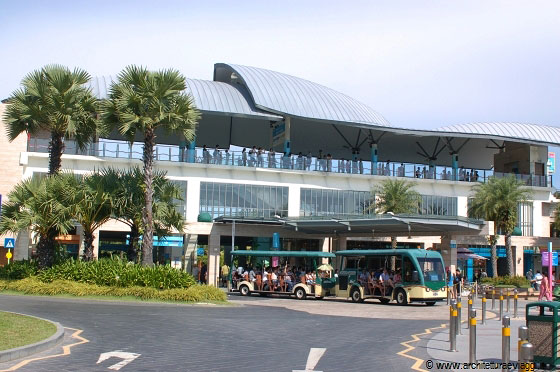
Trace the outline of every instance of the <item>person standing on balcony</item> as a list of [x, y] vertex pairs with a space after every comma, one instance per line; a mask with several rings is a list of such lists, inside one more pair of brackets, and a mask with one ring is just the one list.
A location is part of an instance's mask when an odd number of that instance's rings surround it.
[[332, 157], [330, 153], [328, 154], [327, 155], [327, 170], [328, 172], [332, 172]]
[[301, 152], [299, 152], [299, 153], [296, 160], [296, 169], [299, 170], [303, 170], [303, 156]]
[[257, 153], [257, 166], [260, 167], [264, 167], [264, 159], [263, 155], [264, 151], [263, 151], [262, 147], [259, 147]]
[[212, 155], [213, 155], [213, 163], [215, 164], [219, 164], [221, 163], [220, 159], [221, 157], [221, 153], [218, 145], [216, 145], [214, 151]]
[[225, 149], [225, 164], [228, 165], [230, 164], [230, 156], [229, 149]]
[[363, 174], [364, 172], [364, 168], [363, 161], [360, 157], [359, 162], [359, 170], [360, 174]]
[[268, 167], [271, 168], [276, 168], [276, 163], [275, 152], [273, 148], [270, 148], [269, 152], [268, 153]]
[[350, 174], [351, 172], [351, 162], [352, 161], [348, 160], [346, 162], [345, 170], [346, 168], [346, 173]]
[[309, 171], [311, 167], [312, 159], [312, 154], [310, 150], [307, 155], [306, 164], [306, 169]]
[[243, 148], [241, 156], [242, 164], [243, 166], [247, 166], [247, 155], [246, 148]]
[[207, 164], [209, 163], [210, 155], [208, 150], [206, 146], [207, 145], [203, 145], [203, 149], [202, 150], [203, 154], [202, 155], [203, 159], [203, 163]]

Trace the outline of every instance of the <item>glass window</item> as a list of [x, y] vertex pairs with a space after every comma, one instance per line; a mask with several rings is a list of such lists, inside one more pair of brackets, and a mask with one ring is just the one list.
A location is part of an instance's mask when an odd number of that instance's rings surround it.
[[445, 275], [443, 265], [441, 260], [436, 258], [418, 258], [418, 262], [425, 282], [434, 281], [445, 281]]
[[283, 217], [287, 216], [288, 202], [288, 188], [279, 186], [251, 185], [205, 182], [201, 182], [200, 201], [200, 212], [207, 212], [214, 218], [220, 216], [238, 216], [240, 215], [245, 216], [269, 218], [277, 215]]
[[372, 214], [373, 212], [368, 209], [373, 195], [369, 192], [345, 190], [306, 189], [301, 189], [300, 200], [300, 215], [305, 216], [343, 215], [353, 215]]
[[457, 197], [452, 197], [432, 195], [421, 195], [418, 210], [418, 214], [425, 215], [457, 216]]
[[522, 236], [533, 236], [533, 203], [529, 202], [518, 203], [517, 220], [517, 225], [521, 230]]
[[413, 263], [409, 257], [403, 257], [403, 281], [409, 283], [418, 283], [419, 285], [419, 275], [418, 277], [418, 281], [413, 281], [413, 271], [417, 270]]

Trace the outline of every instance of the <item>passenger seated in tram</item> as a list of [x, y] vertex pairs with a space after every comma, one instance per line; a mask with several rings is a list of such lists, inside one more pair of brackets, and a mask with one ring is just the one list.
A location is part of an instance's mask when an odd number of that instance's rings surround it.
[[[386, 294], [390, 294], [393, 289], [394, 289], [394, 284], [389, 273], [388, 273], [387, 269], [384, 269], [382, 274], [381, 275], [381, 281], [383, 284], [383, 294], [386, 295]], [[389, 291], [386, 290], [389, 289]]]
[[308, 270], [306, 273], [305, 278], [307, 286], [308, 285], [313, 285], [315, 283], [315, 279], [313, 274], [312, 274], [311, 270]]

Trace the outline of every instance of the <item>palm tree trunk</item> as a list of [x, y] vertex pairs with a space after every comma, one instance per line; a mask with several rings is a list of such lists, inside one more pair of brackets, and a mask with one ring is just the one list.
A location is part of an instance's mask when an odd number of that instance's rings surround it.
[[48, 174], [50, 175], [59, 174], [61, 167], [61, 157], [63, 153], [64, 149], [64, 144], [62, 138], [62, 136], [52, 131], [51, 138], [49, 144], [49, 167]]
[[37, 245], [37, 262], [39, 268], [48, 268], [52, 266], [54, 261], [55, 237], [55, 235], [53, 235], [49, 232], [46, 236], [40, 236], [39, 241]]
[[153, 256], [152, 252], [153, 248], [153, 213], [152, 209], [153, 199], [153, 163], [155, 136], [153, 129], [149, 128], [145, 132], [143, 154], [144, 169], [145, 197], [145, 204], [143, 212], [143, 231], [144, 229], [142, 244], [142, 264], [146, 266], [153, 266]]
[[[391, 248], [396, 252], [394, 252], [396, 255], [397, 242], [397, 238], [395, 237], [391, 237]], [[394, 255], [392, 256], [391, 257], [391, 263], [390, 261], [391, 268], [389, 268], [393, 271], [397, 270], [396, 269], [396, 256]]]
[[507, 275], [509, 276], [513, 276], [514, 274], [514, 266], [512, 250], [511, 241], [511, 233], [506, 233], [505, 235], [505, 239], [506, 253], [507, 259], [508, 271]]
[[491, 247], [491, 260], [493, 277], [496, 278], [498, 277], [497, 258], [497, 247], [496, 249], [497, 240], [495, 236], [492, 236]]
[[130, 236], [129, 247], [128, 245], [127, 255], [127, 259], [132, 262], [137, 263], [138, 255], [138, 250], [139, 232], [139, 228], [134, 222], [131, 226]]
[[86, 230], [84, 230], [84, 245], [83, 260], [88, 261], [92, 261], [94, 257], [93, 251], [93, 247], [94, 235], [92, 232], [86, 232]]

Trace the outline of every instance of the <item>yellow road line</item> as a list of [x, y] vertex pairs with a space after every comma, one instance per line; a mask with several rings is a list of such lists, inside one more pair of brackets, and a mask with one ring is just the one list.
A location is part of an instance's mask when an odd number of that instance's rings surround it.
[[[416, 342], [421, 340], [418, 336], [432, 334], [432, 330], [441, 329], [445, 329], [448, 325], [444, 323], [439, 326], [425, 329], [425, 332], [421, 333], [413, 334], [411, 336], [412, 339], [408, 341], [399, 343], [407, 349], [405, 349], [397, 353], [397, 355], [405, 357], [411, 359], [415, 361], [411, 368], [413, 370], [421, 372], [430, 372], [420, 367], [420, 366], [425, 364], [425, 360], [408, 354], [407, 353], [415, 349], [415, 347], [408, 344]], [[497, 316], [492, 312], [488, 311], [486, 312], [491, 315], [486, 319], [492, 319]], [[461, 322], [462, 323], [468, 322], [466, 320]]]
[[79, 341], [72, 344], [62, 346], [63, 352], [58, 354], [22, 360], [22, 361], [13, 366], [8, 369], [0, 370], [0, 372], [9, 372], [14, 371], [30, 363], [35, 361], [49, 359], [62, 356], [71, 355], [71, 348], [75, 346], [89, 342], [89, 340], [79, 335], [84, 331], [82, 330], [66, 327], [63, 328], [75, 331], [71, 336]]
[[428, 372], [428, 371], [419, 367], [425, 362], [423, 359], [414, 356], [406, 354], [416, 347], [409, 345], [409, 343], [420, 341], [420, 338], [417, 336], [432, 334], [431, 330], [442, 329], [446, 328], [446, 324], [442, 324], [437, 327], [429, 328], [425, 329], [425, 332], [421, 333], [413, 334], [411, 335], [412, 339], [408, 341], [400, 343], [407, 348], [397, 353], [398, 355], [411, 359], [415, 361], [411, 368], [413, 370], [423, 372]]

